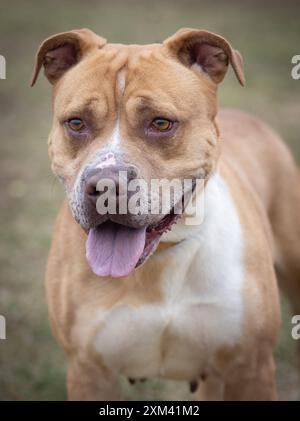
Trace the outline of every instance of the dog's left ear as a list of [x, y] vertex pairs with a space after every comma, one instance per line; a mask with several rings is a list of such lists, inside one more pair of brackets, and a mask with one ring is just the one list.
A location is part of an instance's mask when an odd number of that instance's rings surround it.
[[101, 48], [105, 45], [106, 41], [105, 39], [97, 35], [92, 31], [88, 29], [81, 29], [57, 34], [45, 40], [40, 46], [36, 55], [35, 65], [31, 85], [32, 87], [36, 81], [41, 68], [43, 65], [45, 74], [50, 83], [53, 84], [68, 70], [75, 65], [88, 53], [93, 50]]
[[190, 29], [186, 28], [178, 31], [172, 36], [164, 41], [163, 45], [173, 57], [177, 58], [185, 65], [189, 67], [195, 64], [199, 66], [203, 72], [207, 74], [213, 82], [220, 83], [223, 79], [227, 71], [229, 62], [232, 66], [236, 76], [241, 85], [245, 86], [245, 79], [243, 69], [243, 62], [242, 57], [238, 51], [233, 49], [228, 41], [222, 37], [213, 33], [203, 30]]

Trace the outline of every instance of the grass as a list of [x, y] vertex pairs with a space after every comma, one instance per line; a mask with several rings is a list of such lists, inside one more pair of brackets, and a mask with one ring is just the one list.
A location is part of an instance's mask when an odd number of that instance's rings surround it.
[[[230, 71], [220, 90], [220, 102], [223, 106], [238, 107], [254, 112], [269, 122], [282, 136], [294, 152], [296, 159], [300, 161], [299, 128], [300, 103], [299, 99], [300, 81], [295, 81], [290, 77], [292, 55], [299, 53], [300, 38], [297, 2], [285, 2], [283, 7], [279, 1], [254, 2], [222, 1], [152, 1], [151, 6], [145, 1], [90, 1], [86, 3], [78, 1], [3, 1], [0, 6], [0, 53], [7, 59], [7, 80], [0, 80], [1, 132], [0, 151], [1, 192], [0, 199], [1, 223], [0, 264], [0, 311], [7, 319], [7, 340], [0, 342], [0, 400], [62, 400], [66, 398], [64, 378], [65, 368], [63, 357], [49, 331], [43, 281], [44, 269], [51, 236], [52, 225], [63, 194], [51, 174], [47, 153], [46, 141], [51, 122], [50, 88], [42, 76], [33, 90], [28, 87], [36, 48], [43, 39], [54, 33], [80, 27], [88, 27], [113, 42], [145, 43], [163, 40], [182, 26], [205, 28], [225, 35], [243, 54], [246, 66], [247, 88], [241, 89]], [[276, 354], [278, 366], [278, 381], [281, 399], [299, 399], [295, 366], [294, 345], [290, 335], [290, 317], [284, 303], [284, 326]], [[187, 385], [174, 382], [153, 381], [129, 387], [126, 380], [122, 379], [123, 387], [129, 399], [185, 399], [189, 397]]]

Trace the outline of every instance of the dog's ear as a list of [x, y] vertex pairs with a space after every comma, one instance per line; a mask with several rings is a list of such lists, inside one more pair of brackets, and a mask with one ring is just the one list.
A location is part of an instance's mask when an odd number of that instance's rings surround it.
[[195, 64], [199, 66], [203, 72], [207, 74], [213, 82], [220, 83], [223, 79], [227, 71], [229, 62], [234, 70], [236, 76], [241, 85], [245, 86], [245, 79], [243, 69], [243, 62], [242, 57], [238, 51], [233, 49], [228, 41], [222, 37], [213, 33], [203, 30], [198, 30], [185, 28], [178, 31], [172, 36], [164, 41], [163, 45], [172, 56], [177, 58], [185, 65], [190, 67]]
[[44, 66], [44, 71], [48, 80], [53, 84], [71, 67], [78, 63], [82, 57], [92, 50], [100, 48], [105, 45], [106, 41], [105, 39], [98, 36], [93, 32], [87, 29], [81, 29], [57, 34], [45, 40], [40, 46], [37, 52], [34, 70], [31, 83], [32, 87], [35, 83], [42, 66]]

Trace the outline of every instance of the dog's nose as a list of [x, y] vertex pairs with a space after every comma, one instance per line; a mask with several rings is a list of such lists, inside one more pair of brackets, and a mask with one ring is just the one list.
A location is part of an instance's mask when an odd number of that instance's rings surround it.
[[103, 193], [103, 189], [98, 190], [99, 184], [97, 183], [104, 181], [104, 186], [106, 185], [105, 180], [109, 180], [112, 184], [113, 183], [115, 188], [114, 192], [117, 199], [121, 192], [127, 191], [128, 183], [132, 180], [137, 178], [137, 170], [132, 166], [126, 167], [114, 166], [104, 168], [100, 168], [94, 171], [93, 171], [91, 175], [87, 177], [86, 181], [85, 190], [86, 196], [90, 202], [96, 205], [97, 200], [102, 193]]

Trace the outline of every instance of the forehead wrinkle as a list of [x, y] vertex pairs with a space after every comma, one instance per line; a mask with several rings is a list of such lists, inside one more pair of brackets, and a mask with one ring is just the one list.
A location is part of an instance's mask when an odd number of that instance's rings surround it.
[[119, 109], [121, 101], [123, 95], [125, 90], [126, 72], [128, 56], [128, 49], [126, 46], [115, 44], [110, 44], [108, 47], [110, 51], [111, 55], [111, 59], [107, 66], [107, 72], [111, 79], [112, 83], [111, 87], [113, 91], [114, 103], [115, 103], [116, 111], [117, 116], [119, 117]]
[[117, 92], [119, 97], [123, 97], [125, 89], [126, 81], [127, 70], [125, 66], [118, 71], [116, 78], [116, 92]]
[[83, 112], [88, 111], [90, 112], [99, 110], [99, 106], [100, 107], [103, 115], [106, 115], [108, 110], [107, 104], [107, 100], [104, 94], [94, 95], [90, 97], [80, 98], [81, 100], [71, 101], [64, 106], [61, 111], [60, 115], [60, 119], [70, 115], [71, 114], [80, 114]]
[[183, 119], [184, 115], [184, 107], [182, 107], [174, 101], [171, 97], [167, 95], [162, 92], [156, 93], [144, 91], [138, 91], [131, 96], [127, 102], [128, 107], [137, 111], [141, 111], [147, 109], [159, 112], [166, 113], [170, 117], [182, 116]]

